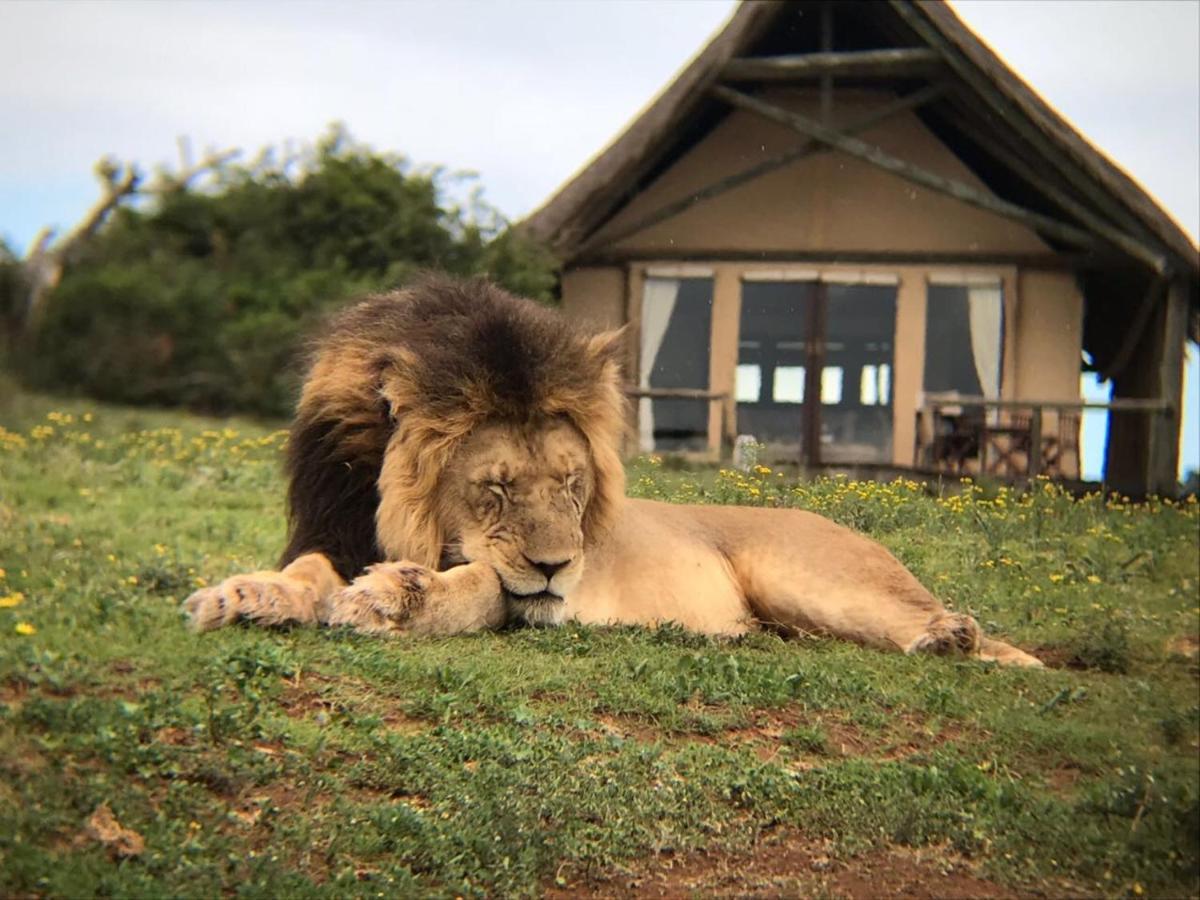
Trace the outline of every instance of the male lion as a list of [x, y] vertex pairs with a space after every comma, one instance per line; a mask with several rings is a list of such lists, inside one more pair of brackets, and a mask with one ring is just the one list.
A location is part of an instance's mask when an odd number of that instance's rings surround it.
[[948, 612], [883, 546], [816, 515], [798, 510], [674, 505], [626, 498], [618, 447], [624, 421], [617, 333], [584, 336], [558, 314], [481, 281], [429, 279], [408, 290], [369, 298], [337, 315], [321, 341], [303, 389], [288, 448], [290, 539], [279, 570], [236, 576], [192, 595], [184, 604], [197, 630], [216, 628], [242, 618], [266, 625], [316, 622], [387, 634], [451, 634], [501, 626], [511, 621], [548, 626], [564, 622], [643, 624], [674, 622], [707, 635], [737, 635], [762, 625], [790, 633], [825, 633], [887, 650], [965, 654], [1032, 667], [1041, 663], [1013, 646], [983, 637], [972, 617]]

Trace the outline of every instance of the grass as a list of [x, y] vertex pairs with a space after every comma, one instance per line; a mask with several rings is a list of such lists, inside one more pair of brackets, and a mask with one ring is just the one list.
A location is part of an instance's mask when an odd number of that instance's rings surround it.
[[[845, 875], [883, 860], [917, 859], [925, 885], [964, 871], [983, 886], [1056, 895], [1177, 896], [1197, 893], [1200, 805], [1196, 643], [1200, 512], [1195, 504], [1069, 498], [1045, 482], [1026, 494], [969, 484], [939, 499], [912, 483], [796, 482], [766, 470], [695, 477], [642, 459], [631, 468], [630, 493], [684, 501], [804, 506], [880, 539], [944, 599], [1057, 667], [1045, 672], [1008, 671], [972, 662], [887, 655], [828, 640], [783, 641], [767, 634], [722, 643], [680, 631], [568, 627], [408, 642], [374, 640], [336, 631], [230, 629], [197, 638], [183, 627], [177, 605], [195, 586], [272, 562], [283, 541], [279, 430], [248, 422], [228, 423], [13, 395], [0, 410], [0, 893], [7, 895], [533, 895], [549, 890], [610, 892], [686, 872], [702, 847], [740, 873], [742, 889], [864, 895]], [[145, 846], [126, 858], [85, 826], [102, 805]], [[765, 874], [765, 859], [809, 847], [815, 862]], [[687, 884], [702, 893], [717, 883], [700, 878]]]

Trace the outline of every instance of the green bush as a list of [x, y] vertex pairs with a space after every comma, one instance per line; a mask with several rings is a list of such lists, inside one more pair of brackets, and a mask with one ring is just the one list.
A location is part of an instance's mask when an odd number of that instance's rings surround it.
[[399, 285], [421, 270], [436, 269], [462, 275], [484, 273], [516, 292], [549, 302], [557, 280], [551, 256], [515, 231], [475, 191], [463, 205], [449, 198], [449, 177], [442, 170], [414, 171], [401, 157], [378, 153], [352, 141], [336, 126], [298, 167], [278, 165], [264, 152], [251, 166], [223, 166], [207, 191], [185, 187], [159, 191], [150, 203], [121, 208], [69, 266], [47, 304], [43, 323], [15, 360], [24, 380], [40, 388], [84, 393], [98, 399], [140, 404], [181, 405], [212, 411], [283, 415], [289, 412], [299, 373], [297, 350], [322, 316], [351, 297]]

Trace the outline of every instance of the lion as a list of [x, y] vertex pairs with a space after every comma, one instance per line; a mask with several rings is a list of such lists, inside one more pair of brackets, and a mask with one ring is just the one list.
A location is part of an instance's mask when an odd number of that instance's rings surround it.
[[711, 636], [736, 636], [764, 627], [789, 635], [819, 634], [904, 653], [956, 654], [1029, 667], [1042, 663], [1014, 646], [984, 637], [973, 617], [948, 611], [885, 547], [819, 515], [794, 509], [678, 505], [626, 498], [620, 446], [627, 416], [621, 376], [621, 332], [584, 333], [558, 313], [484, 281], [426, 278], [408, 289], [369, 297], [336, 315], [319, 341], [302, 391], [287, 447], [289, 537], [277, 570], [233, 576], [184, 601], [194, 628], [203, 631], [244, 619], [262, 625], [317, 623], [388, 635], [450, 635], [519, 624], [550, 627], [565, 622], [654, 626], [671, 623]]

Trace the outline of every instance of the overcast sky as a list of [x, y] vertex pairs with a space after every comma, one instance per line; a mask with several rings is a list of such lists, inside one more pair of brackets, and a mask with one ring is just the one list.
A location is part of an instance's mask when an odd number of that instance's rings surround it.
[[[252, 148], [289, 139], [313, 139], [330, 121], [343, 120], [357, 138], [415, 161], [478, 171], [489, 199], [514, 220], [533, 209], [619, 130], [724, 21], [735, 5], [727, 0], [609, 0], [430, 2], [34, 2], [0, 1], [0, 234], [20, 250], [43, 224], [71, 225], [97, 196], [90, 167], [105, 152], [149, 166], [176, 161], [175, 136], [189, 134], [195, 144]], [[1118, 2], [981, 0], [954, 4], [970, 25], [1085, 135], [1149, 189], [1194, 238], [1200, 229], [1200, 1]], [[1200, 453], [1194, 417], [1189, 424], [1188, 455], [1194, 466]]]

